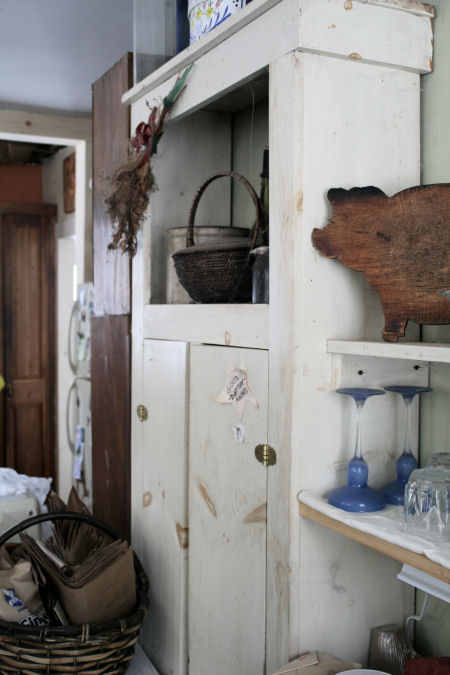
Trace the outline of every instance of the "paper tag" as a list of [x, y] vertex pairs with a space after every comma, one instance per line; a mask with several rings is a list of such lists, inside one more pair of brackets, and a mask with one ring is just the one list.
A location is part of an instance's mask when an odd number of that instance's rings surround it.
[[82, 333], [79, 333], [78, 336], [79, 337], [78, 348], [77, 357], [79, 362], [85, 361], [87, 357], [87, 342], [86, 335]]
[[235, 409], [241, 420], [245, 409], [246, 402], [250, 401], [255, 407], [259, 407], [256, 399], [247, 382], [247, 375], [245, 371], [234, 367], [230, 361], [228, 368], [224, 387], [220, 393], [214, 400], [221, 403], [231, 403]]
[[234, 437], [237, 442], [243, 443], [244, 439], [244, 428], [241, 426], [233, 426], [232, 429], [233, 429]]
[[82, 480], [82, 475], [84, 455], [85, 430], [83, 426], [76, 426], [75, 441], [74, 466], [73, 464], [73, 478], [76, 480]]

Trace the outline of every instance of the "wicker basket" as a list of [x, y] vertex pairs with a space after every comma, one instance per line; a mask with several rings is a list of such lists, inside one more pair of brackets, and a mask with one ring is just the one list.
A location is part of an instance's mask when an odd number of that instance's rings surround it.
[[[46, 673], [79, 673], [83, 675], [118, 674], [126, 673], [134, 654], [134, 648], [138, 638], [140, 629], [147, 613], [148, 601], [148, 579], [136, 555], [134, 555], [134, 564], [136, 580], [136, 605], [133, 613], [124, 618], [101, 624], [89, 624], [65, 626], [29, 627], [14, 622], [0, 621], [0, 672], [27, 675]], [[92, 516], [67, 511], [39, 515], [24, 520], [4, 533], [0, 537], [0, 547], [17, 533], [33, 525], [46, 521], [66, 518], [85, 522], [98, 528], [115, 538], [120, 538], [110, 526]]]
[[[251, 302], [252, 288], [251, 272], [253, 261], [249, 254], [255, 243], [260, 228], [261, 216], [261, 208], [259, 200], [253, 188], [244, 177], [231, 171], [217, 173], [209, 178], [197, 191], [190, 210], [187, 230], [186, 247], [175, 252], [172, 256], [179, 281], [194, 301], [204, 303], [240, 303]], [[242, 183], [247, 190], [255, 206], [256, 220], [251, 242], [242, 238], [226, 238], [206, 244], [194, 245], [194, 220], [199, 201], [207, 186], [219, 177], [231, 177]]]

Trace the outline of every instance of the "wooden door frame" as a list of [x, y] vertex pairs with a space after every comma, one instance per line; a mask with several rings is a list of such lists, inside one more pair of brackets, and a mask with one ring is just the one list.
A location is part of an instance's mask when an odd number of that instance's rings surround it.
[[[56, 422], [56, 312], [55, 304], [56, 296], [55, 221], [57, 213], [57, 209], [55, 205], [46, 204], [18, 203], [7, 202], [0, 204], [0, 219], [2, 230], [6, 225], [4, 216], [15, 215], [25, 215], [36, 216], [46, 220], [46, 232], [45, 249], [39, 262], [43, 266], [41, 272], [45, 272], [47, 288], [45, 301], [43, 301], [47, 311], [46, 320], [48, 335], [47, 343], [48, 359], [48, 384], [46, 388], [46, 403], [49, 414], [48, 422], [44, 431], [47, 443], [52, 450], [45, 473], [53, 478], [53, 486], [56, 490], [57, 474]], [[8, 366], [5, 361], [4, 343], [7, 338], [4, 329], [4, 269], [0, 275], [0, 360], [1, 366], [7, 379]], [[6, 401], [4, 397], [0, 415], [0, 437], [4, 440], [6, 431], [5, 427], [6, 423], [5, 416]], [[3, 442], [0, 452], [3, 466], [8, 460], [6, 446]], [[3, 260], [3, 233], [0, 235], [0, 260]]]

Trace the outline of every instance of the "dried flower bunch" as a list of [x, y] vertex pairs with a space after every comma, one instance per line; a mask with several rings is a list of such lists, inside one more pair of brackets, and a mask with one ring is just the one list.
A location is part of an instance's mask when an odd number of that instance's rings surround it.
[[121, 166], [111, 178], [111, 193], [105, 198], [106, 211], [115, 227], [109, 249], [121, 249], [123, 253], [127, 252], [131, 256], [135, 255], [137, 248], [137, 233], [142, 223], [149, 202], [150, 194], [156, 187], [151, 165], [151, 158], [157, 151], [157, 147], [164, 130], [164, 124], [168, 114], [185, 87], [185, 82], [193, 64], [191, 64], [177, 80], [167, 96], [163, 100], [161, 109], [154, 105], [151, 111], [147, 122], [142, 122], [137, 126], [135, 134], [130, 143], [130, 156], [126, 163]]

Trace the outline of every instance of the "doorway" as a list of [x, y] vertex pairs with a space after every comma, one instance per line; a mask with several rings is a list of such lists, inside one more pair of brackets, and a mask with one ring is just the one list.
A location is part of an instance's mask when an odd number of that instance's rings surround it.
[[[70, 369], [67, 363], [67, 333], [74, 286], [92, 278], [92, 206], [89, 189], [89, 180], [91, 175], [92, 129], [92, 119], [49, 115], [23, 111], [5, 114], [0, 111], [0, 144], [7, 142], [18, 154], [1, 159], [0, 163], [16, 166], [18, 171], [29, 164], [21, 154], [37, 147], [44, 157], [39, 156], [37, 163], [43, 167], [39, 187], [42, 191], [41, 198], [32, 198], [33, 203], [41, 201], [58, 205], [58, 216], [54, 231], [55, 261], [57, 273], [54, 293], [51, 300], [56, 322], [53, 337], [55, 344], [55, 359], [52, 364], [55, 377], [55, 427], [53, 473], [54, 482], [52, 486], [65, 499], [72, 484], [73, 458], [66, 439], [66, 400], [71, 381]], [[70, 213], [64, 212], [63, 163], [66, 156], [75, 151], [76, 156], [75, 179], [75, 211]], [[30, 184], [22, 182], [22, 190], [26, 190], [25, 199], [17, 195], [17, 190], [6, 193], [6, 184], [3, 180], [3, 200], [30, 201]], [[0, 395], [0, 435], [4, 427], [3, 410], [6, 393], [5, 389]], [[0, 364], [3, 365], [3, 351], [0, 355]], [[71, 255], [65, 255], [68, 249]]]
[[6, 384], [3, 396], [0, 436], [2, 440], [1, 457], [2, 465], [31, 476], [55, 476], [55, 335], [54, 312], [54, 221], [57, 208], [51, 205], [19, 204], [3, 204], [0, 208], [1, 227], [0, 234], [1, 277], [0, 320], [1, 366]]

